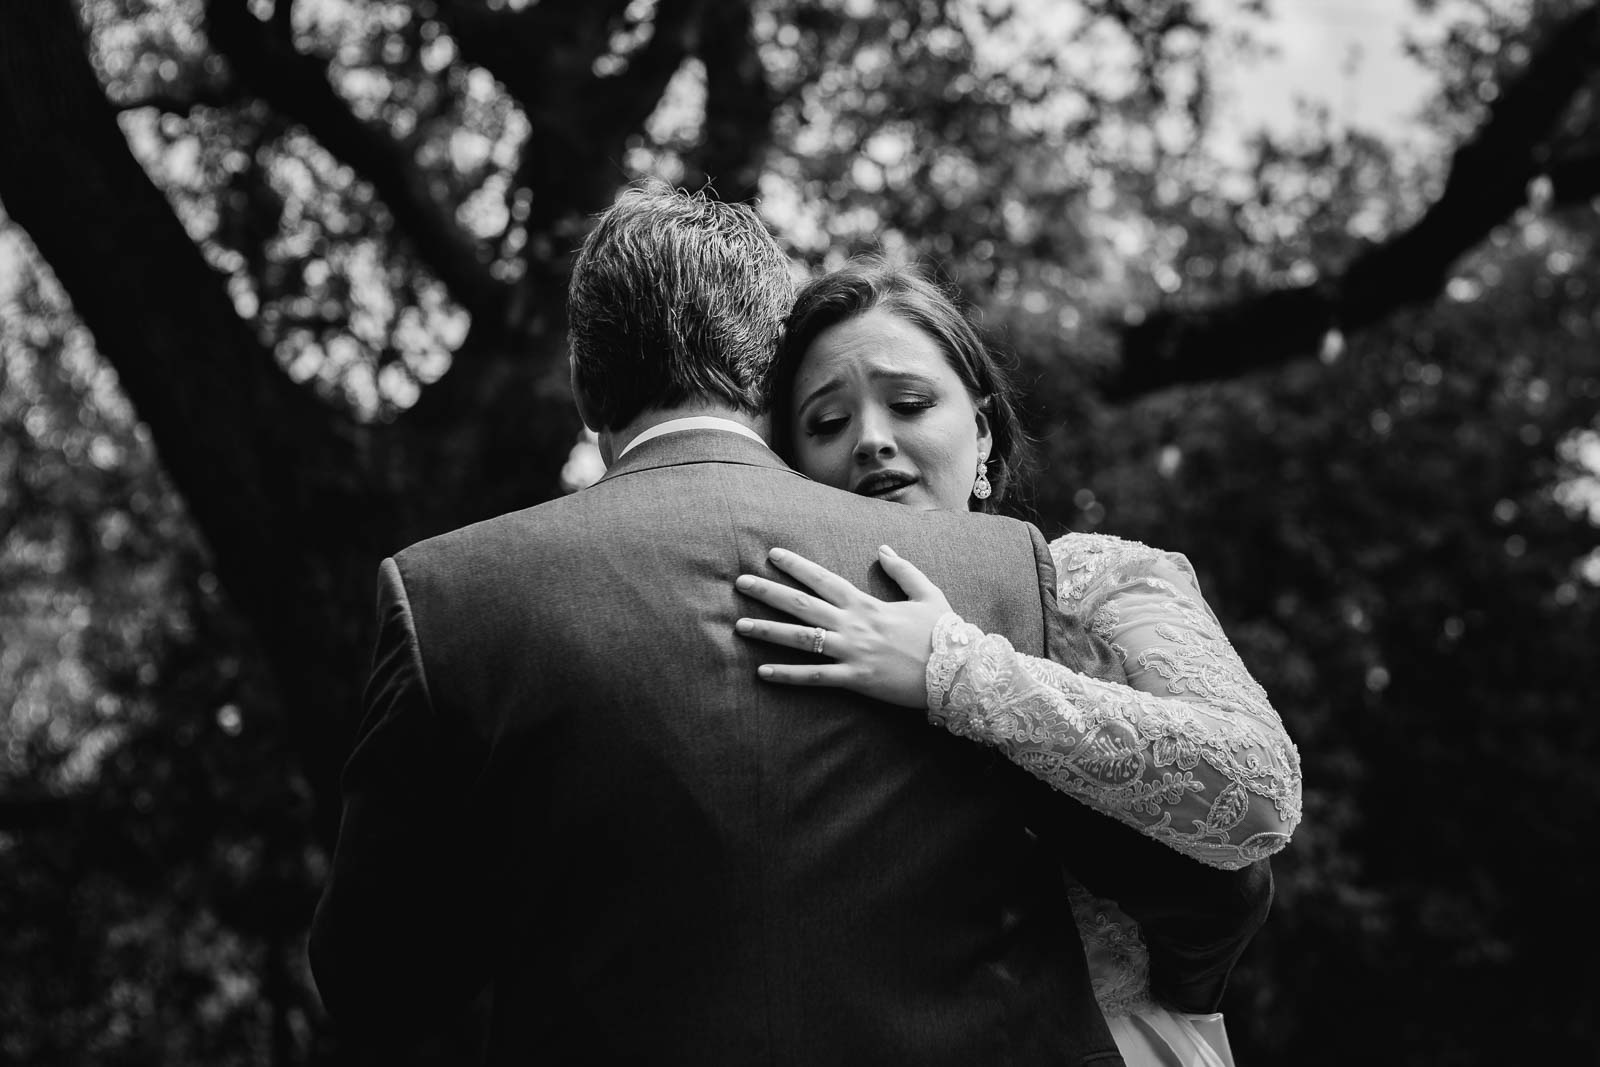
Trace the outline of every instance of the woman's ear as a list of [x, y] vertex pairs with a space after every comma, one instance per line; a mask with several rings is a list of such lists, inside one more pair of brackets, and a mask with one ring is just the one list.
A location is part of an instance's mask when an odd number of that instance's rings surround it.
[[977, 437], [977, 449], [981, 461], [987, 461], [993, 446], [993, 438], [988, 413], [991, 406], [991, 398], [985, 397], [976, 407], [975, 418]]

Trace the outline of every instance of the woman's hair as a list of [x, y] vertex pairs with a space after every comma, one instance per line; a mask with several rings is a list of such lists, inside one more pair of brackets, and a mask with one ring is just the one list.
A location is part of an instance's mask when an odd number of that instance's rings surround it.
[[995, 512], [1016, 483], [1027, 461], [1028, 443], [1019, 417], [1016, 389], [1009, 373], [950, 294], [912, 267], [895, 266], [879, 258], [858, 258], [839, 270], [817, 277], [802, 288], [786, 320], [771, 378], [772, 433], [775, 450], [791, 464], [795, 459], [793, 408], [795, 379], [806, 352], [822, 332], [874, 309], [889, 311], [928, 335], [938, 346], [989, 423], [993, 444], [986, 464], [993, 494], [976, 504], [979, 511]]

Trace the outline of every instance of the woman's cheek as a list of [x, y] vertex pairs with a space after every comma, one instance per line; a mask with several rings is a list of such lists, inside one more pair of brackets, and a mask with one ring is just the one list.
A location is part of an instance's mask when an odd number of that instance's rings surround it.
[[822, 475], [818, 480], [831, 487], [848, 489], [848, 450], [841, 444], [835, 442], [816, 450], [811, 467]]

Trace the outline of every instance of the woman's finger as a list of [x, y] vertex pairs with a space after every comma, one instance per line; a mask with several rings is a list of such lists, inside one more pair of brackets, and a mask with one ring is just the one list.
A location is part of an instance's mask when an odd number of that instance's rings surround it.
[[[736, 621], [735, 629], [740, 635], [753, 639], [810, 652], [816, 651], [819, 627], [790, 624], [750, 618], [742, 618]], [[824, 631], [822, 655], [835, 655], [840, 635]]]
[[926, 602], [931, 601], [948, 603], [941, 590], [914, 565], [896, 553], [890, 546], [880, 546], [880, 563], [889, 577], [895, 581], [910, 600]]
[[806, 623], [828, 629], [837, 629], [838, 610], [831, 605], [805, 592], [753, 575], [740, 575], [734, 584], [740, 592], [776, 610], [784, 612]]
[[763, 680], [779, 684], [799, 686], [815, 686], [846, 687], [851, 680], [853, 668], [840, 664], [804, 665], [768, 664], [758, 667], [758, 674]]
[[769, 560], [779, 569], [807, 586], [822, 599], [836, 606], [845, 606], [863, 594], [852, 583], [824, 567], [792, 551], [780, 548], [772, 548], [768, 554]]

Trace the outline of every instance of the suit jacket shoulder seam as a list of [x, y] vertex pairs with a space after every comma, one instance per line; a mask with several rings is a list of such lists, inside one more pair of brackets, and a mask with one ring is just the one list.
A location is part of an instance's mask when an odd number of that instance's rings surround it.
[[386, 578], [391, 584], [396, 603], [402, 614], [402, 622], [406, 635], [408, 652], [413, 661], [424, 697], [430, 710], [435, 708], [426, 672], [425, 662], [420, 645], [420, 639], [402, 573], [395, 557], [389, 557], [384, 560], [381, 568]]

